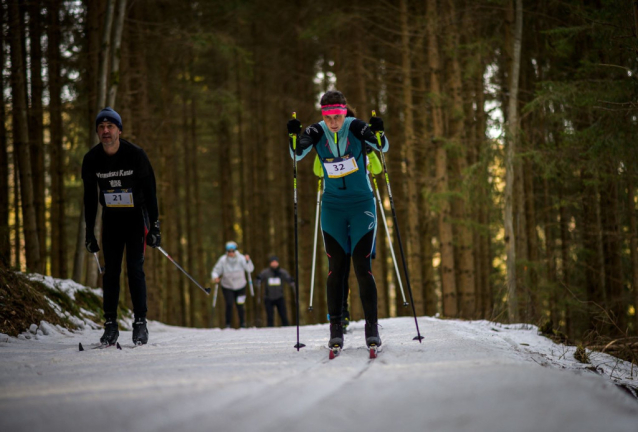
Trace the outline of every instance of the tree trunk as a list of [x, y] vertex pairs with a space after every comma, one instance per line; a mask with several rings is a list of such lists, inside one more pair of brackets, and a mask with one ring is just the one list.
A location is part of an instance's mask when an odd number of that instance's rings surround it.
[[14, 224], [14, 266], [17, 270], [22, 271], [22, 245], [21, 238], [20, 197], [20, 187], [18, 163], [18, 158], [15, 146], [14, 145], [13, 154], [13, 183], [14, 187], [13, 200], [13, 212], [15, 221]]
[[[505, 229], [505, 240], [507, 260], [508, 310], [510, 322], [516, 322], [518, 318], [518, 312], [516, 278], [516, 249], [512, 206], [513, 202], [514, 172], [514, 161], [518, 139], [518, 89], [521, 58], [522, 33], [523, 19], [522, 0], [516, 0], [515, 35], [513, 41], [513, 53], [512, 72], [510, 76], [510, 93], [508, 111], [506, 164], [506, 176], [504, 197], [505, 203], [504, 223]], [[508, 1], [508, 9], [513, 8], [512, 1]]]
[[636, 216], [636, 198], [633, 173], [628, 171], [627, 176], [627, 209], [629, 224], [629, 242], [632, 274], [631, 283], [634, 295], [633, 303], [634, 307], [634, 335], [638, 334], [638, 242]]
[[634, 335], [638, 334], [638, 236], [638, 232], [636, 226], [636, 189], [632, 172], [627, 172], [627, 217], [629, 220], [629, 251], [631, 259], [631, 287], [634, 293]]
[[618, 186], [616, 180], [618, 178], [615, 165], [612, 161], [608, 161], [604, 171], [603, 188], [601, 192], [601, 216], [603, 240], [606, 298], [606, 308], [610, 315], [612, 321], [609, 326], [608, 332], [617, 336], [623, 335], [625, 327], [625, 313], [622, 299], [623, 281], [619, 215], [618, 206]]
[[[5, 90], [4, 79], [0, 79], [0, 266], [10, 267], [11, 261], [11, 248], [9, 218], [10, 209], [9, 180], [9, 161], [8, 144], [5, 123], [6, 125]], [[5, 35], [4, 31], [0, 31], [0, 76], [4, 77], [5, 65]], [[4, 11], [0, 15], [0, 28], [4, 29]]]
[[62, 105], [61, 98], [62, 84], [60, 46], [60, 15], [61, 0], [49, 0], [48, 7], [48, 27], [47, 31], [48, 39], [47, 60], [48, 66], [49, 88], [50, 146], [51, 207], [51, 273], [54, 277], [67, 278], [66, 228], [64, 174], [65, 170], [63, 140]]
[[458, 175], [456, 180], [458, 195], [462, 197], [453, 201], [456, 211], [456, 216], [460, 223], [457, 227], [458, 235], [456, 244], [458, 245], [457, 280], [459, 299], [458, 303], [460, 316], [466, 319], [471, 319], [475, 317], [476, 309], [476, 288], [472, 231], [469, 227], [469, 217], [466, 205], [467, 192], [464, 188], [464, 182], [463, 177], [467, 168], [467, 154], [463, 131], [464, 127], [464, 113], [462, 87], [462, 75], [459, 57], [460, 53], [460, 34], [462, 30], [456, 17], [457, 14], [455, 0], [447, 0], [448, 29], [446, 41], [451, 71], [449, 82], [449, 90], [452, 96], [448, 106], [449, 129], [449, 142], [455, 148], [453, 164]]
[[[199, 280], [205, 281], [210, 279], [209, 273], [206, 267], [203, 228], [204, 222], [199, 184], [200, 179], [198, 167], [199, 154], [197, 140], [197, 110], [196, 106], [197, 102], [195, 95], [192, 96], [190, 107], [190, 114], [191, 120], [190, 124], [191, 130], [192, 160], [193, 192], [196, 217], [196, 227], [195, 231], [196, 239], [196, 244], [197, 266], [199, 274]], [[211, 307], [212, 301], [208, 299], [201, 301], [202, 326], [209, 326], [212, 317], [211, 312]], [[191, 81], [194, 82], [194, 77], [191, 76]]]
[[401, 35], [402, 48], [401, 52], [402, 62], [402, 93], [404, 129], [404, 150], [407, 173], [407, 228], [405, 236], [408, 268], [412, 270], [409, 274], [411, 284], [414, 288], [412, 292], [416, 311], [420, 316], [424, 311], [423, 298], [423, 284], [421, 272], [417, 270], [422, 266], [421, 241], [419, 229], [419, 221], [420, 217], [419, 210], [421, 176], [416, 163], [413, 108], [411, 52], [410, 27], [408, 20], [409, 13], [407, 4], [407, 0], [401, 0], [400, 5]]
[[46, 241], [45, 190], [45, 152], [43, 132], [43, 112], [42, 97], [43, 93], [42, 70], [42, 48], [41, 44], [42, 28], [41, 0], [28, 0], [29, 24], [30, 64], [31, 92], [31, 106], [29, 112], [29, 131], [31, 164], [33, 176], [33, 188], [38, 240], [40, 247], [40, 257], [42, 264], [42, 269], [46, 270], [46, 258], [47, 254]]
[[569, 216], [565, 204], [564, 185], [560, 184], [558, 187], [560, 205], [559, 210], [560, 223], [561, 243], [562, 280], [562, 291], [561, 302], [564, 308], [565, 320], [565, 327], [567, 335], [573, 337], [572, 328], [572, 320], [570, 306], [571, 295], [570, 290], [571, 279], [570, 275], [571, 271], [571, 261], [569, 252], [570, 248], [570, 235], [568, 227]]
[[[89, 114], [89, 135], [92, 136], [95, 132], [95, 125], [94, 120], [97, 112], [105, 107], [107, 90], [108, 61], [110, 50], [110, 40], [115, 4], [115, 0], [108, 0], [107, 2], [100, 52], [97, 78], [98, 82], [96, 103], [94, 112]], [[83, 266], [85, 253], [85, 236], [86, 226], [84, 216], [84, 206], [81, 213], [76, 247], [74, 277], [81, 276], [81, 271], [78, 267]], [[98, 277], [98, 273], [96, 264], [94, 260], [89, 260], [86, 279], [89, 286], [96, 286]], [[101, 238], [101, 205], [98, 203], [98, 208], [94, 232], [99, 242]], [[96, 138], [92, 138], [89, 142], [89, 148], [93, 146], [90, 142], [96, 143]], [[89, 86], [93, 86], [94, 82], [89, 82]]]
[[[99, 66], [99, 83], [96, 109], [94, 113], [93, 118], [106, 106], [114, 107], [117, 90], [119, 82], [119, 69], [120, 49], [125, 7], [126, 0], [118, 0], [118, 15], [115, 24], [113, 39], [111, 41], [111, 35], [114, 22], [114, 18], [115, 0], [108, 0], [104, 28], [104, 32], [102, 36], [102, 48]], [[87, 279], [89, 286], [98, 286], [98, 280], [99, 276], [97, 266], [94, 260], [89, 260]], [[98, 211], [95, 224], [95, 230], [98, 241], [102, 238], [102, 229], [101, 205], [98, 204]], [[110, 88], [108, 88], [109, 66], [109, 55], [111, 55], [111, 72], [110, 74], [112, 81]], [[111, 44], [115, 45], [111, 50]]]
[[13, 125], [14, 149], [17, 153], [19, 167], [20, 185], [24, 226], [26, 257], [28, 270], [34, 272], [42, 272], [35, 205], [31, 159], [29, 144], [27, 105], [27, 97], [25, 89], [26, 71], [24, 67], [23, 48], [24, 41], [20, 36], [21, 19], [19, 9], [19, 5], [13, 2], [8, 2], [9, 16], [9, 30], [12, 35], [11, 40], [11, 81], [13, 101]]
[[107, 100], [107, 106], [115, 107], [118, 88], [120, 80], [121, 43], [126, 11], [127, 0], [117, 0], [117, 9], [115, 13], [115, 16], [112, 40], [113, 47], [111, 51], [111, 71], [110, 75], [111, 79]]
[[554, 324], [558, 324], [557, 294], [558, 289], [557, 278], [557, 267], [555, 251], [555, 227], [556, 219], [553, 207], [553, 201], [550, 192], [550, 186], [549, 181], [546, 176], [543, 180], [544, 200], [544, 224], [545, 244], [546, 276], [549, 287], [549, 302], [548, 306], [550, 319]]
[[443, 315], [447, 317], [456, 317], [458, 313], [457, 283], [456, 282], [452, 225], [450, 219], [450, 205], [448, 195], [449, 191], [448, 170], [448, 157], [444, 142], [443, 115], [441, 104], [441, 68], [437, 35], [438, 12], [436, 0], [428, 0], [427, 4], [428, 32], [428, 59], [430, 70], [430, 90], [432, 97], [432, 125], [433, 139], [436, 146], [435, 164], [438, 213], [439, 238], [441, 262], [441, 279], [443, 302]]

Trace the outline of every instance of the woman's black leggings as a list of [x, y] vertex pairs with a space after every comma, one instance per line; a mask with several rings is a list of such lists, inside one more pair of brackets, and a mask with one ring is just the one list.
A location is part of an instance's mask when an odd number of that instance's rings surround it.
[[239, 290], [235, 290], [222, 287], [222, 291], [225, 301], [225, 311], [226, 325], [227, 327], [231, 325], [232, 317], [233, 304], [236, 304], [237, 309], [240, 323], [240, 327], [245, 327], [245, 314], [244, 305], [246, 298], [246, 289], [245, 287]]
[[[360, 239], [352, 252], [352, 260], [359, 287], [360, 296], [366, 321], [373, 323], [377, 323], [377, 298], [376, 283], [371, 271], [371, 254], [374, 237], [374, 231], [370, 231]], [[337, 240], [324, 231], [324, 240], [326, 252], [329, 258], [329, 272], [327, 282], [327, 288], [328, 310], [331, 321], [337, 322], [341, 321], [344, 298], [344, 279], [349, 271], [349, 257], [343, 249]]]

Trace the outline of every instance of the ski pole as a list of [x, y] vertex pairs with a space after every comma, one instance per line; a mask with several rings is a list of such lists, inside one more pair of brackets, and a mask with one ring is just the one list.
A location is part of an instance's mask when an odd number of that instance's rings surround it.
[[[389, 199], [393, 216], [394, 226], [396, 230], [397, 238], [403, 263], [403, 265], [407, 286], [414, 317], [417, 332], [417, 336], [412, 339], [420, 341], [424, 338], [420, 334], [414, 302], [411, 288], [409, 275], [400, 233], [393, 197], [392, 195], [388, 172], [382, 145], [380, 132], [376, 132], [376, 136], [379, 148], [380, 156], [385, 176], [388, 192]], [[376, 113], [373, 109], [372, 113], [372, 117], [376, 117]]]
[[98, 269], [100, 274], [102, 274], [104, 273], [104, 269], [101, 265], [98, 256], [99, 255], [95, 252], [93, 253], [97, 264]]
[[400, 288], [403, 300], [403, 306], [408, 306], [405, 295], [399, 270], [390, 234], [388, 227], [382, 202], [376, 177], [372, 176], [375, 187], [376, 192], [379, 203], [380, 212], [382, 216], [389, 244], [397, 278]]
[[210, 288], [204, 288], [189, 274], [176, 262], [175, 262], [169, 254], [162, 248], [158, 246], [157, 249], [162, 253], [180, 270], [193, 282], [202, 290], [208, 295], [210, 294], [211, 290]]
[[313, 298], [315, 275], [316, 256], [317, 246], [318, 229], [320, 208], [321, 196], [321, 188], [322, 180], [323, 179], [319, 178], [318, 183], [317, 198], [317, 202], [315, 222], [315, 231], [313, 253], [311, 279], [310, 302], [308, 310], [311, 311], [313, 310]]
[[[298, 212], [297, 189], [297, 155], [296, 151], [297, 145], [297, 134], [288, 134], [292, 140], [293, 148], [293, 179], [294, 201], [294, 228], [295, 250], [295, 279], [296, 301], [296, 310], [297, 314], [296, 319], [297, 343], [294, 347], [298, 350], [306, 345], [299, 343], [299, 323], [300, 319], [299, 298], [299, 286], [298, 281], [299, 271], [298, 248]], [[292, 112], [293, 119], [296, 119], [296, 112]]]
[[251, 277], [251, 272], [247, 272], [248, 274], [248, 280], [250, 288], [250, 292], [252, 297], [255, 297], [253, 286], [252, 275]]
[[213, 297], [213, 309], [215, 308], [216, 304], [218, 291], [219, 285], [220, 284], [216, 283]]

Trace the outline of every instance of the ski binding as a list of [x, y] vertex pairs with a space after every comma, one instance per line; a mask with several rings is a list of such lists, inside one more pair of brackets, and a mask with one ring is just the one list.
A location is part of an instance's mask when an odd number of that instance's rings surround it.
[[329, 358], [331, 360], [338, 356], [341, 353], [342, 347], [338, 345], [333, 345], [335, 346], [330, 347]]
[[379, 348], [376, 344], [371, 344], [369, 347], [369, 358], [372, 359], [376, 359], [377, 357], [377, 355], [380, 349]]

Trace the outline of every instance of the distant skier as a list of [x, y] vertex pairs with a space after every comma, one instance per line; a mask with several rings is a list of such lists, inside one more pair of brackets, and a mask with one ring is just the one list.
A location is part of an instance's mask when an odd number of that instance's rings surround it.
[[94, 232], [98, 201], [103, 205], [101, 218], [103, 222], [102, 245], [104, 249], [105, 271], [103, 279], [104, 290], [103, 303], [105, 320], [104, 333], [100, 340], [105, 345], [115, 344], [119, 336], [117, 313], [120, 290], [121, 264], [125, 247], [129, 287], [134, 310], [133, 339], [134, 344], [145, 344], [149, 341], [146, 319], [147, 309], [147, 288], [143, 269], [145, 246], [159, 247], [161, 243], [160, 225], [154, 171], [144, 150], [120, 137], [122, 130], [122, 120], [118, 113], [108, 107], [100, 112], [96, 118], [96, 131], [101, 142], [86, 153], [82, 166], [86, 230], [86, 248], [91, 253], [97, 253], [100, 249]]
[[269, 267], [263, 270], [256, 278], [256, 284], [259, 289], [263, 283], [265, 286], [263, 293], [264, 304], [267, 315], [267, 323], [268, 327], [274, 327], [274, 308], [277, 308], [283, 326], [289, 326], [287, 314], [283, 287], [285, 283], [289, 285], [294, 292], [295, 287], [294, 280], [286, 270], [280, 268], [278, 256], [271, 256], [269, 259]]
[[254, 266], [248, 254], [244, 255], [238, 252], [237, 245], [234, 241], [230, 241], [225, 244], [226, 253], [219, 258], [212, 271], [212, 278], [215, 283], [221, 283], [222, 291], [226, 305], [225, 309], [226, 329], [231, 327], [233, 304], [235, 302], [237, 309], [241, 328], [245, 328], [245, 313], [244, 306], [246, 299], [246, 286], [247, 282], [246, 273], [254, 271]]
[[[370, 347], [377, 347], [381, 345], [378, 329], [377, 298], [376, 284], [371, 271], [371, 257], [376, 233], [376, 203], [371, 184], [366, 173], [366, 146], [378, 151], [388, 151], [388, 142], [383, 133], [383, 121], [377, 117], [370, 118], [370, 125], [354, 117], [352, 112], [348, 113], [346, 98], [340, 91], [329, 91], [321, 97], [323, 121], [309, 126], [302, 132], [301, 123], [296, 119], [290, 120], [287, 125], [289, 134], [299, 136], [298, 146], [294, 155], [291, 145], [291, 156], [301, 160], [314, 148], [321, 159], [324, 172], [324, 190], [322, 204], [321, 222], [325, 248], [329, 261], [329, 272], [327, 280], [328, 311], [330, 315], [330, 348], [339, 349], [343, 346], [343, 326], [341, 321], [343, 304], [343, 280], [345, 274], [349, 239], [352, 245], [352, 258], [358, 282], [366, 322], [365, 327], [366, 344]], [[379, 148], [375, 133], [381, 133], [381, 148]]]

